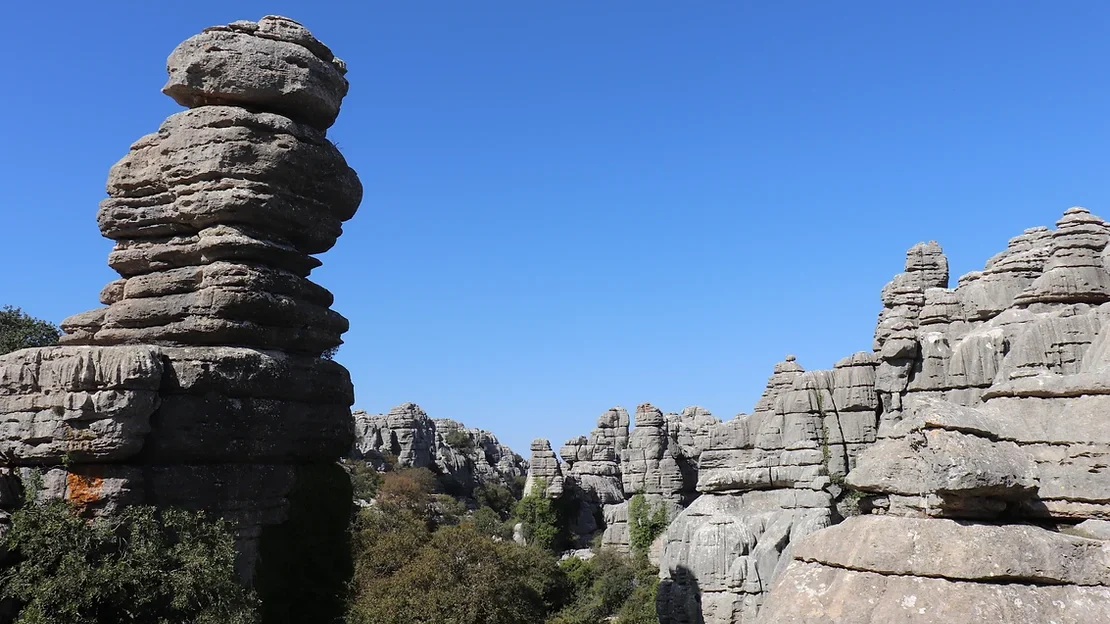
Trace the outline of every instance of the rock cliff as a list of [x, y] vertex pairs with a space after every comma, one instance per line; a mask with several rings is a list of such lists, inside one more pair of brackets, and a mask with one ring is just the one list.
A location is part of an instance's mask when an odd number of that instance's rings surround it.
[[1083, 208], [1071, 208], [1053, 228], [1035, 227], [1010, 240], [1006, 249], [949, 288], [948, 262], [937, 242], [919, 243], [908, 251], [904, 268], [884, 289], [872, 349], [846, 357], [829, 370], [805, 371], [791, 355], [777, 365], [752, 413], [721, 422], [696, 407], [672, 416], [646, 404], [637, 409], [631, 432], [626, 411], [616, 407], [602, 416], [592, 434], [564, 444], [561, 465], [544, 440], [533, 448], [533, 472], [560, 479], [562, 490], [601, 510], [598, 526], [580, 522], [580, 532], [603, 531], [605, 545], [628, 548], [627, 499], [638, 491], [669, 507], [674, 518], [655, 549], [660, 565], [658, 609], [663, 624], [952, 622], [1063, 622], [1089, 624], [1110, 621], [1110, 583], [1106, 574], [1110, 540], [1110, 431], [1110, 331], [1103, 331], [1110, 314], [1110, 226]]
[[448, 491], [459, 496], [470, 497], [477, 486], [498, 485], [515, 492], [521, 488], [516, 482], [528, 475], [528, 462], [499, 441], [491, 432], [465, 426], [450, 419], [432, 419], [415, 403], [405, 403], [390, 410], [388, 414], [373, 415], [362, 411], [354, 411], [355, 441], [352, 457], [365, 460], [380, 469], [386, 466], [404, 468], [429, 468], [438, 475]]
[[[104, 307], [66, 319], [61, 346], [19, 351], [0, 358], [0, 455], [4, 456], [0, 508], [12, 509], [32, 469], [43, 474], [43, 496], [61, 497], [101, 514], [131, 502], [205, 509], [230, 520], [236, 530], [242, 577], [279, 602], [299, 601], [301, 575], [342, 582], [342, 557], [318, 570], [285, 570], [281, 564], [297, 547], [292, 535], [311, 535], [319, 548], [343, 549], [351, 485], [336, 461], [351, 448], [353, 387], [345, 368], [320, 356], [339, 345], [348, 321], [330, 309], [332, 294], [307, 278], [320, 261], [312, 257], [331, 248], [361, 202], [360, 180], [326, 136], [347, 90], [346, 66], [301, 25], [284, 17], [269, 17], [210, 28], [182, 43], [170, 56], [165, 93], [188, 108], [167, 118], [157, 131], [139, 139], [109, 173], [106, 197], [96, 215], [101, 233], [116, 242], [107, 262], [121, 276], [101, 291]], [[311, 567], [319, 556], [297, 562]]]

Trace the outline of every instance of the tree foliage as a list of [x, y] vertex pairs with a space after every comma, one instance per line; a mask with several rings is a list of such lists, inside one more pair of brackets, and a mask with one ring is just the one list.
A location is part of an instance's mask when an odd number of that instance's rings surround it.
[[658, 570], [643, 560], [634, 559], [625, 554], [602, 548], [593, 559], [583, 560], [573, 557], [563, 561], [560, 566], [572, 590], [572, 597], [567, 606], [548, 620], [546, 624], [602, 624], [608, 622], [619, 624], [654, 624], [657, 620], [655, 602], [658, 583]]
[[130, 507], [109, 518], [85, 519], [63, 501], [28, 503], [14, 513], [3, 545], [15, 553], [19, 562], [0, 575], [0, 596], [22, 604], [16, 624], [218, 624], [245, 624], [257, 622], [257, 598], [239, 583], [234, 569], [235, 549], [225, 524], [208, 520], [204, 515], [178, 510], [157, 511], [150, 507]]
[[646, 557], [652, 544], [666, 529], [669, 523], [668, 513], [665, 504], [661, 502], [657, 507], [653, 507], [642, 493], [636, 493], [629, 502], [629, 518], [630, 546], [634, 555], [641, 557]]
[[543, 622], [549, 613], [562, 606], [569, 590], [552, 554], [539, 548], [519, 545], [509, 539], [511, 531], [492, 508], [484, 507], [467, 515], [465, 507], [448, 505], [443, 496], [435, 494], [430, 471], [403, 471], [384, 474], [376, 503], [360, 512], [354, 530], [355, 571], [348, 622], [352, 624], [513, 624], [520, 622]]
[[524, 537], [527, 542], [547, 550], [552, 550], [555, 546], [560, 533], [558, 512], [552, 500], [545, 496], [546, 486], [541, 483], [532, 488], [515, 506], [513, 516], [521, 523]]
[[0, 355], [25, 348], [49, 346], [56, 344], [62, 332], [51, 323], [31, 317], [18, 308], [6, 306], [0, 309]]
[[444, 439], [446, 445], [462, 453], [468, 453], [472, 452], [477, 448], [474, 440], [466, 431], [459, 429], [455, 429], [448, 432]]
[[560, 592], [555, 561], [547, 552], [509, 542], [496, 541], [478, 532], [470, 522], [438, 530], [390, 575], [361, 580], [359, 594], [348, 619], [351, 624], [516, 624], [524, 622], [542, 622]]

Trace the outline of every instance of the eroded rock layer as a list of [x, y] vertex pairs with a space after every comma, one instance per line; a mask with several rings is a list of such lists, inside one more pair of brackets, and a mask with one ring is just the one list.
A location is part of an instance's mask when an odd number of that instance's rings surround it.
[[366, 461], [378, 468], [430, 468], [450, 492], [461, 497], [471, 497], [477, 487], [497, 485], [515, 492], [521, 489], [517, 482], [528, 474], [528, 462], [486, 430], [466, 427], [451, 419], [432, 419], [415, 403], [405, 403], [390, 410], [388, 414], [373, 415], [362, 411], [355, 411], [355, 446], [351, 456]]
[[[1047, 622], [1087, 624], [1110, 621], [1110, 530], [1110, 360], [1106, 250], [1110, 232], [1106, 223], [1083, 208], [1066, 210], [1056, 229], [1034, 228], [1011, 240], [1007, 250], [991, 259], [984, 271], [964, 276], [951, 291], [908, 276], [914, 267], [944, 265], [934, 254], [912, 254], [906, 270], [883, 294], [886, 307], [876, 335], [877, 372], [875, 390], [882, 400], [876, 441], [860, 452], [844, 481], [862, 514], [806, 537], [791, 549], [790, 563], [780, 571], [756, 621], [769, 623], [992, 622]], [[903, 299], [898, 303], [885, 297], [895, 289]]]
[[[204, 509], [231, 520], [240, 546], [240, 571], [277, 610], [285, 603], [295, 613], [300, 589], [288, 570], [275, 568], [297, 545], [286, 539], [294, 533], [311, 534], [318, 547], [342, 549], [351, 486], [335, 461], [351, 449], [353, 388], [345, 368], [320, 356], [339, 345], [348, 322], [331, 308], [332, 295], [307, 277], [320, 262], [312, 256], [331, 248], [360, 203], [362, 190], [357, 176], [325, 134], [346, 92], [345, 66], [301, 25], [284, 17], [268, 16], [258, 21], [211, 28], [181, 44], [171, 55], [166, 93], [190, 109], [170, 116], [155, 133], [142, 137], [111, 170], [97, 218], [101, 233], [116, 242], [108, 262], [121, 276], [101, 291], [102, 308], [66, 319], [61, 346], [20, 351], [0, 358], [0, 454], [5, 460], [0, 505], [9, 510], [20, 501], [21, 482], [37, 470], [44, 484], [41, 495], [65, 498], [95, 512], [110, 513], [117, 505], [139, 503]], [[343, 567], [340, 560], [312, 574], [331, 579]], [[304, 523], [306, 507], [320, 517]]]

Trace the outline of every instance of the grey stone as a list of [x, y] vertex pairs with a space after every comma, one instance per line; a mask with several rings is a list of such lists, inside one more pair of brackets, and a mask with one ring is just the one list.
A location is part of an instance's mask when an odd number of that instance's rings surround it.
[[329, 128], [337, 117], [341, 101], [348, 91], [345, 65], [298, 23], [280, 16], [266, 16], [257, 23], [242, 21], [219, 27], [209, 28], [185, 41], [174, 50], [167, 62], [169, 79], [162, 91], [184, 106], [194, 107], [217, 104], [228, 104], [272, 111], [304, 121], [321, 129]]

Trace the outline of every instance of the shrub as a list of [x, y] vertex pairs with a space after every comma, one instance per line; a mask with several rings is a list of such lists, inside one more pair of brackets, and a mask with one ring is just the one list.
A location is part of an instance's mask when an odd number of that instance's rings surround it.
[[384, 474], [378, 490], [377, 502], [388, 510], [405, 509], [423, 515], [430, 513], [437, 481], [435, 475], [426, 468], [408, 468]]
[[6, 306], [0, 309], [0, 355], [25, 348], [50, 346], [56, 344], [62, 332], [51, 323], [31, 317], [18, 308]]
[[113, 623], [156, 624], [244, 624], [257, 622], [257, 598], [239, 583], [234, 569], [235, 553], [232, 539], [223, 523], [210, 521], [202, 514], [176, 510], [158, 511], [150, 507], [129, 507], [112, 517], [87, 520], [62, 501], [26, 504], [14, 513], [3, 545], [15, 553], [19, 562], [0, 575], [0, 596], [22, 604], [16, 624], [106, 624]]
[[474, 494], [475, 499], [480, 506], [488, 507], [497, 513], [502, 520], [509, 518], [517, 501], [516, 497], [510, 489], [501, 485], [495, 484], [485, 484], [475, 489]]
[[382, 474], [375, 468], [367, 462], [359, 460], [351, 460], [343, 462], [350, 476], [354, 497], [359, 500], [368, 501], [375, 498], [383, 480]]
[[472, 524], [476, 531], [489, 537], [504, 540], [512, 540], [512, 527], [504, 522], [499, 515], [493, 509], [483, 506], [466, 518], [465, 522]]
[[549, 551], [553, 549], [560, 534], [557, 511], [552, 501], [542, 494], [547, 488], [542, 483], [536, 485], [531, 492], [526, 495], [518, 502], [514, 508], [513, 516], [522, 524], [523, 534], [528, 543]]
[[468, 433], [460, 429], [455, 429], [448, 432], [443, 439], [446, 445], [458, 451], [465, 453], [469, 453], [474, 451], [476, 447], [475, 442]]
[[629, 518], [630, 546], [633, 554], [639, 557], [646, 558], [652, 544], [666, 529], [669, 523], [668, 515], [665, 503], [660, 503], [658, 507], [653, 507], [647, 500], [643, 493], [636, 493], [629, 502]]
[[[401, 526], [381, 527], [387, 530], [356, 539], [356, 547], [365, 549], [357, 555], [355, 596], [347, 621], [353, 624], [409, 624], [419, 622], [441, 624], [516, 624], [524, 622], [543, 622], [549, 612], [562, 604], [566, 592], [566, 583], [553, 557], [539, 548], [522, 546], [509, 541], [496, 541], [479, 531], [475, 522], [465, 521], [457, 526], [440, 528], [427, 537], [425, 524], [410, 516]], [[396, 523], [398, 519], [384, 520], [381, 510], [367, 510], [367, 516], [378, 516], [377, 522]], [[385, 552], [378, 540], [384, 538], [394, 540], [394, 547]]]
[[655, 624], [658, 620], [656, 608], [656, 598], [658, 583], [658, 570], [640, 558], [633, 559], [627, 555], [608, 549], [601, 549], [595, 557], [587, 561], [572, 557], [560, 563], [560, 567], [565, 575], [572, 594], [567, 606], [546, 622], [546, 624], [600, 624], [604, 622], [614, 622], [618, 624]]

